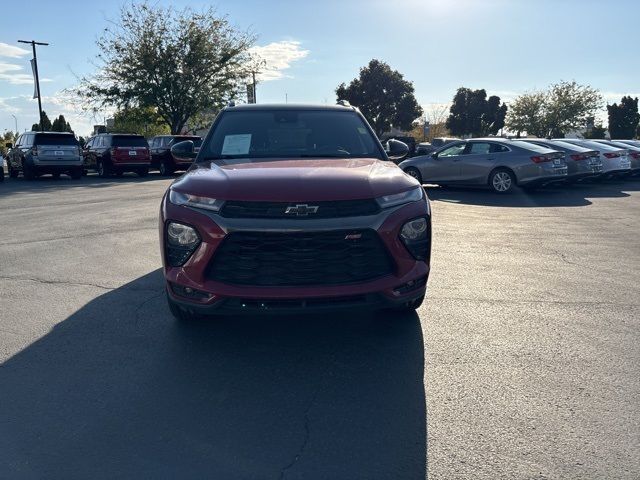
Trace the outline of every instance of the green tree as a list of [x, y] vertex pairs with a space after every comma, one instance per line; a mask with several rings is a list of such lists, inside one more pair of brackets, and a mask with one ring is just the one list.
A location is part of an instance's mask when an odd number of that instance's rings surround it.
[[376, 133], [380, 137], [393, 126], [403, 130], [410, 130], [414, 121], [421, 116], [423, 112], [414, 95], [414, 88], [412, 82], [405, 80], [402, 74], [397, 71], [391, 69], [389, 65], [373, 58], [366, 67], [361, 67], [359, 77], [354, 79], [347, 86], [344, 82], [335, 89], [338, 100], [345, 100], [359, 108]]
[[254, 35], [235, 29], [226, 17], [218, 16], [212, 8], [201, 11], [194, 11], [188, 8], [178, 11], [173, 8], [144, 2], [137, 4], [133, 3], [122, 7], [119, 20], [111, 23], [97, 41], [99, 70], [94, 76], [84, 78], [75, 92], [83, 102], [95, 110], [108, 106], [115, 106], [121, 109], [135, 107], [153, 107], [174, 134], [179, 133], [191, 117], [202, 110], [219, 108], [231, 99], [237, 97], [247, 75], [247, 65], [251, 58], [249, 50], [254, 42]]
[[584, 128], [588, 118], [593, 116], [602, 104], [602, 97], [598, 91], [588, 86], [578, 84], [574, 82], [562, 82], [552, 85], [545, 91], [529, 92], [519, 96], [511, 103], [506, 123], [508, 129], [518, 134], [524, 133], [544, 137], [563, 137], [566, 133]]
[[640, 115], [638, 112], [638, 98], [633, 98], [629, 96], [623, 96], [619, 105], [615, 103], [607, 106], [608, 116], [609, 132], [611, 139], [631, 139], [636, 134], [640, 120]]
[[54, 120], [52, 124], [51, 131], [58, 132], [69, 132], [73, 133], [73, 129], [72, 131], [70, 124], [66, 121], [65, 117], [61, 114], [55, 119]]
[[[52, 127], [52, 124], [49, 118], [44, 110], [43, 109], [42, 115], [43, 131], [51, 131]], [[40, 131], [40, 126], [39, 121], [38, 123], [34, 123], [31, 128], [32, 131]]]
[[602, 124], [598, 124], [593, 127], [584, 134], [584, 138], [587, 139], [605, 139], [605, 135], [607, 131], [607, 130]]
[[519, 136], [525, 132], [531, 135], [542, 137], [547, 135], [545, 119], [546, 95], [542, 92], [529, 92], [521, 95], [511, 102], [509, 112], [507, 116], [506, 125], [509, 131], [516, 133]]
[[1, 138], [2, 138], [0, 146], [0, 155], [4, 156], [5, 155], [7, 154], [7, 150], [8, 150], [5, 145], [9, 143], [15, 144], [15, 142], [19, 134], [16, 132], [9, 131], [5, 131]]
[[551, 85], [547, 95], [545, 119], [548, 135], [555, 137], [561, 137], [571, 131], [582, 129], [586, 125], [588, 117], [593, 116], [602, 104], [602, 96], [598, 91], [586, 85], [581, 85], [574, 82], [563, 82]]
[[457, 91], [453, 98], [448, 117], [446, 123], [446, 127], [450, 130], [453, 135], [462, 136], [467, 135], [478, 136], [495, 135], [503, 127], [507, 110], [507, 105], [501, 104], [499, 96], [492, 96], [487, 99], [487, 95], [485, 89], [474, 90], [464, 87], [460, 87]]
[[482, 135], [495, 135], [505, 126], [505, 120], [508, 108], [506, 104], [502, 103], [499, 96], [490, 96], [487, 100], [485, 112], [483, 114], [481, 119], [482, 131]]
[[134, 133], [143, 135], [149, 138], [156, 135], [169, 134], [170, 130], [168, 126], [154, 108], [150, 107], [132, 107], [122, 109], [116, 112], [114, 116], [114, 125], [111, 130], [115, 132], [130, 133]]

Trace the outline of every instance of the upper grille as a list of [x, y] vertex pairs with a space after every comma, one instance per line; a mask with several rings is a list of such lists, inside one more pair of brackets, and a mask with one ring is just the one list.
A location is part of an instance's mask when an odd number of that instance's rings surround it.
[[374, 230], [348, 230], [321, 232], [231, 232], [218, 248], [207, 270], [208, 278], [225, 283], [243, 285], [272, 286], [331, 285], [355, 283], [374, 279], [392, 273], [393, 264], [384, 246]]
[[[373, 199], [367, 199], [365, 200], [325, 201], [317, 202], [259, 202], [237, 201], [226, 201], [220, 213], [223, 217], [232, 218], [281, 218], [304, 219], [313, 219], [363, 216], [377, 214], [380, 210], [378, 203]], [[289, 214], [285, 213], [288, 207], [295, 207], [299, 204], [318, 207], [316, 213], [309, 213], [306, 215]]]

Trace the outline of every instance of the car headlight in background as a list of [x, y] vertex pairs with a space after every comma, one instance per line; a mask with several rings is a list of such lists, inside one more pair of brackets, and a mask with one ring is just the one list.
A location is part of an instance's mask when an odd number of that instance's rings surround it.
[[214, 211], [219, 211], [224, 201], [207, 197], [197, 196], [176, 191], [171, 189], [169, 193], [169, 200], [172, 204], [176, 205], [189, 206]]
[[376, 199], [381, 208], [389, 208], [395, 206], [413, 202], [418, 201], [424, 198], [424, 193], [422, 188], [423, 187], [419, 186], [412, 189], [401, 193], [383, 196]]
[[182, 266], [189, 258], [201, 243], [201, 239], [197, 231], [191, 226], [176, 222], [170, 221], [166, 225], [166, 256], [168, 264], [173, 267]]
[[410, 253], [418, 260], [426, 260], [429, 255], [430, 249], [430, 240], [429, 223], [426, 217], [421, 217], [410, 220], [404, 224], [400, 232], [400, 238]]

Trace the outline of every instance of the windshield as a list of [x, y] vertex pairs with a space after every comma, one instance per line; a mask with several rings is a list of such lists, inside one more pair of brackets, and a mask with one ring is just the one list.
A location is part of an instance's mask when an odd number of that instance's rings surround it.
[[141, 136], [131, 135], [129, 136], [113, 136], [112, 142], [112, 146], [117, 147], [148, 147], [148, 144], [145, 138]]
[[36, 134], [34, 145], [55, 145], [74, 146], [78, 145], [78, 141], [73, 135], [63, 134]]
[[384, 158], [376, 140], [359, 115], [352, 111], [304, 110], [290, 110], [254, 111], [225, 111], [215, 126], [213, 133], [203, 148], [204, 155], [200, 160], [248, 158], [302, 158], [306, 157], [325, 158], [350, 158], [367, 157]]

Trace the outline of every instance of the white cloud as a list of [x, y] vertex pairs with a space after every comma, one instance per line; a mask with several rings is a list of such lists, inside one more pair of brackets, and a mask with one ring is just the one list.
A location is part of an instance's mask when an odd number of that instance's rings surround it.
[[261, 58], [266, 62], [266, 70], [259, 75], [259, 81], [267, 81], [276, 80], [284, 77], [285, 75], [283, 71], [289, 69], [292, 63], [307, 57], [310, 52], [302, 48], [300, 42], [296, 41], [280, 41], [278, 42], [273, 42], [263, 46], [256, 46], [251, 49], [252, 52]]
[[15, 46], [10, 45], [2, 42], [0, 42], [0, 56], [5, 57], [15, 58], [19, 58], [26, 55], [30, 53], [28, 50]]
[[22, 67], [18, 65], [14, 64], [2, 63], [0, 61], [0, 73], [4, 73], [12, 71], [18, 71], [22, 70]]
[[[23, 67], [17, 64], [0, 62], [0, 81], [6, 81], [11, 84], [17, 85], [26, 84], [33, 84], [33, 78], [31, 73], [24, 73]], [[52, 80], [48, 78], [40, 78], [41, 83], [51, 82]]]

